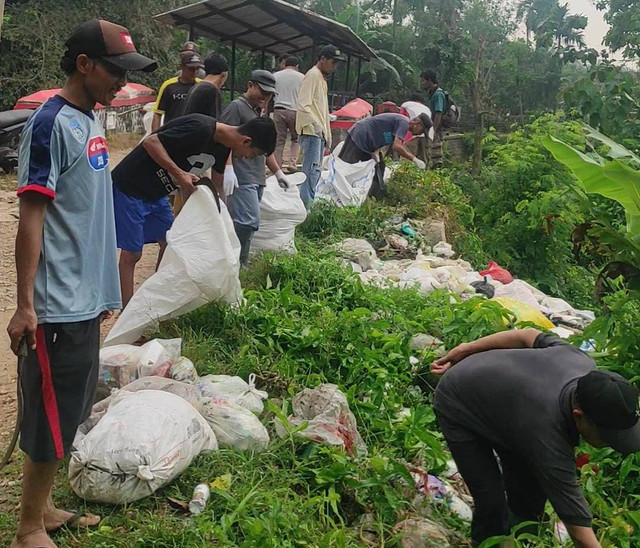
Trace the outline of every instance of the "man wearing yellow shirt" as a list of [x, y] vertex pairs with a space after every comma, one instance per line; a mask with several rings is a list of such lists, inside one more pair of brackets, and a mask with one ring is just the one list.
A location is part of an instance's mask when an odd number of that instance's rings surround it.
[[315, 189], [320, 176], [324, 148], [331, 146], [331, 136], [328, 101], [328, 94], [327, 77], [336, 70], [338, 62], [345, 59], [335, 46], [327, 45], [320, 51], [317, 63], [305, 75], [302, 81], [297, 103], [296, 130], [299, 136], [299, 143], [304, 155], [302, 170], [307, 178], [300, 188], [300, 195], [308, 210], [315, 197]]

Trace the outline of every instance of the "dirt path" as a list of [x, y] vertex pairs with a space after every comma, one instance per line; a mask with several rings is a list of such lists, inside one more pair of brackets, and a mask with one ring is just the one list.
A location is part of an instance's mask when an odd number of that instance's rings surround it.
[[[14, 427], [16, 412], [16, 356], [11, 352], [9, 338], [6, 332], [6, 327], [15, 309], [16, 287], [16, 277], [14, 257], [14, 245], [18, 222], [18, 201], [15, 194], [16, 178], [2, 175], [0, 179], [0, 337], [0, 455], [3, 451], [9, 440]], [[145, 246], [142, 259], [136, 271], [136, 288], [153, 273], [157, 254], [157, 246]], [[131, 148], [125, 140], [122, 147], [111, 147], [111, 154], [112, 165], [116, 165]], [[103, 339], [109, 329], [110, 325], [104, 325], [102, 331]]]

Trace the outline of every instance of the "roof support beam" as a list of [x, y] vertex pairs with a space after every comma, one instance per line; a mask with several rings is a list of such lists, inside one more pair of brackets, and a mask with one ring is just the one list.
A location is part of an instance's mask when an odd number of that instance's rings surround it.
[[252, 25], [246, 21], [232, 14], [228, 11], [222, 10], [208, 1], [203, 4], [213, 13], [226, 18], [231, 21], [248, 29], [263, 35], [276, 41], [276, 43], [283, 43], [293, 47], [298, 47], [286, 40], [282, 39], [277, 36]]

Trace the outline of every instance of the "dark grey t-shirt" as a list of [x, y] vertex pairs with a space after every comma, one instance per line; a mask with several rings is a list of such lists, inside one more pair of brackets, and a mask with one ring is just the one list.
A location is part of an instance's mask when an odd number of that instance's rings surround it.
[[527, 462], [545, 494], [562, 520], [573, 525], [590, 526], [591, 515], [576, 476], [575, 451], [579, 438], [571, 413], [571, 399], [576, 387], [577, 379], [596, 368], [594, 361], [578, 349], [551, 335], [543, 334], [537, 337], [532, 349], [493, 350], [472, 355], [452, 367], [443, 377], [437, 387], [434, 399], [434, 407], [441, 427], [448, 440], [462, 442], [482, 437], [496, 446], [514, 452]]
[[[242, 159], [233, 157], [233, 163], [234, 171], [237, 177], [239, 185], [247, 185], [254, 184], [263, 186], [266, 185], [266, 180], [265, 163], [266, 159], [264, 155], [259, 155], [250, 159]], [[234, 126], [239, 126], [261, 115], [258, 109], [254, 109], [242, 96], [229, 104], [224, 110], [219, 122]]]
[[371, 153], [381, 148], [389, 145], [393, 143], [396, 137], [404, 140], [409, 129], [409, 119], [404, 115], [393, 113], [384, 113], [369, 117], [364, 119], [356, 123], [350, 128], [348, 132], [353, 142], [360, 150]]

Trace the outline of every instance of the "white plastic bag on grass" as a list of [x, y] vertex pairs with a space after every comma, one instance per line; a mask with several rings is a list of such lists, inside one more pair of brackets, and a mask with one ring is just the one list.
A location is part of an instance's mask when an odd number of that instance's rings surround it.
[[[355, 417], [349, 407], [346, 397], [335, 384], [323, 384], [313, 389], [306, 388], [292, 399], [292, 407], [294, 414], [288, 417], [288, 422], [295, 427], [307, 422], [307, 427], [296, 434], [317, 442], [343, 447], [348, 454], [366, 456], [367, 448], [358, 431]], [[275, 424], [277, 434], [283, 438], [286, 434], [286, 428], [276, 419]]]
[[113, 399], [106, 414], [98, 423], [79, 443], [71, 455], [69, 466], [69, 479], [74, 492], [81, 498], [92, 501], [115, 504], [129, 503], [148, 496], [174, 479], [187, 468], [195, 457], [205, 450], [214, 450], [218, 448], [214, 433], [199, 412], [190, 404], [180, 397], [170, 393], [153, 390], [144, 390], [133, 393], [122, 391]]
[[181, 338], [174, 339], [154, 339], [141, 346], [124, 344], [101, 348], [99, 356], [99, 384], [108, 388], [121, 388], [139, 377], [155, 374], [158, 369], [164, 364], [168, 367], [172, 361], [180, 356], [181, 348]]
[[266, 179], [266, 185], [260, 205], [260, 217], [259, 230], [254, 233], [251, 243], [251, 253], [263, 251], [282, 251], [295, 254], [296, 250], [294, 239], [296, 227], [306, 219], [307, 211], [300, 197], [299, 186], [293, 184], [286, 190], [280, 187], [274, 175]]
[[232, 304], [241, 303], [242, 292], [239, 280], [239, 260], [240, 244], [235, 233], [232, 220], [224, 203], [219, 202], [220, 210], [211, 190], [204, 186], [199, 186], [186, 202], [167, 235], [167, 247], [159, 268], [134, 294], [105, 340], [106, 345], [134, 342], [147, 331], [152, 331], [163, 321], [180, 316], [210, 302], [221, 301]]
[[172, 379], [185, 383], [193, 383], [197, 381], [198, 377], [196, 368], [192, 361], [185, 357], [181, 356], [173, 362], [169, 373]]
[[203, 397], [208, 398], [220, 398], [244, 408], [252, 412], [260, 414], [264, 408], [263, 400], [268, 399], [268, 393], [264, 391], [258, 390], [255, 386], [255, 374], [250, 374], [248, 383], [238, 376], [212, 375], [201, 377], [197, 383]]
[[200, 404], [200, 410], [205, 419], [214, 432], [220, 447], [227, 447], [239, 450], [245, 450], [262, 451], [266, 449], [269, 443], [269, 435], [266, 429], [257, 417], [250, 411], [224, 399], [216, 398], [204, 398]]

